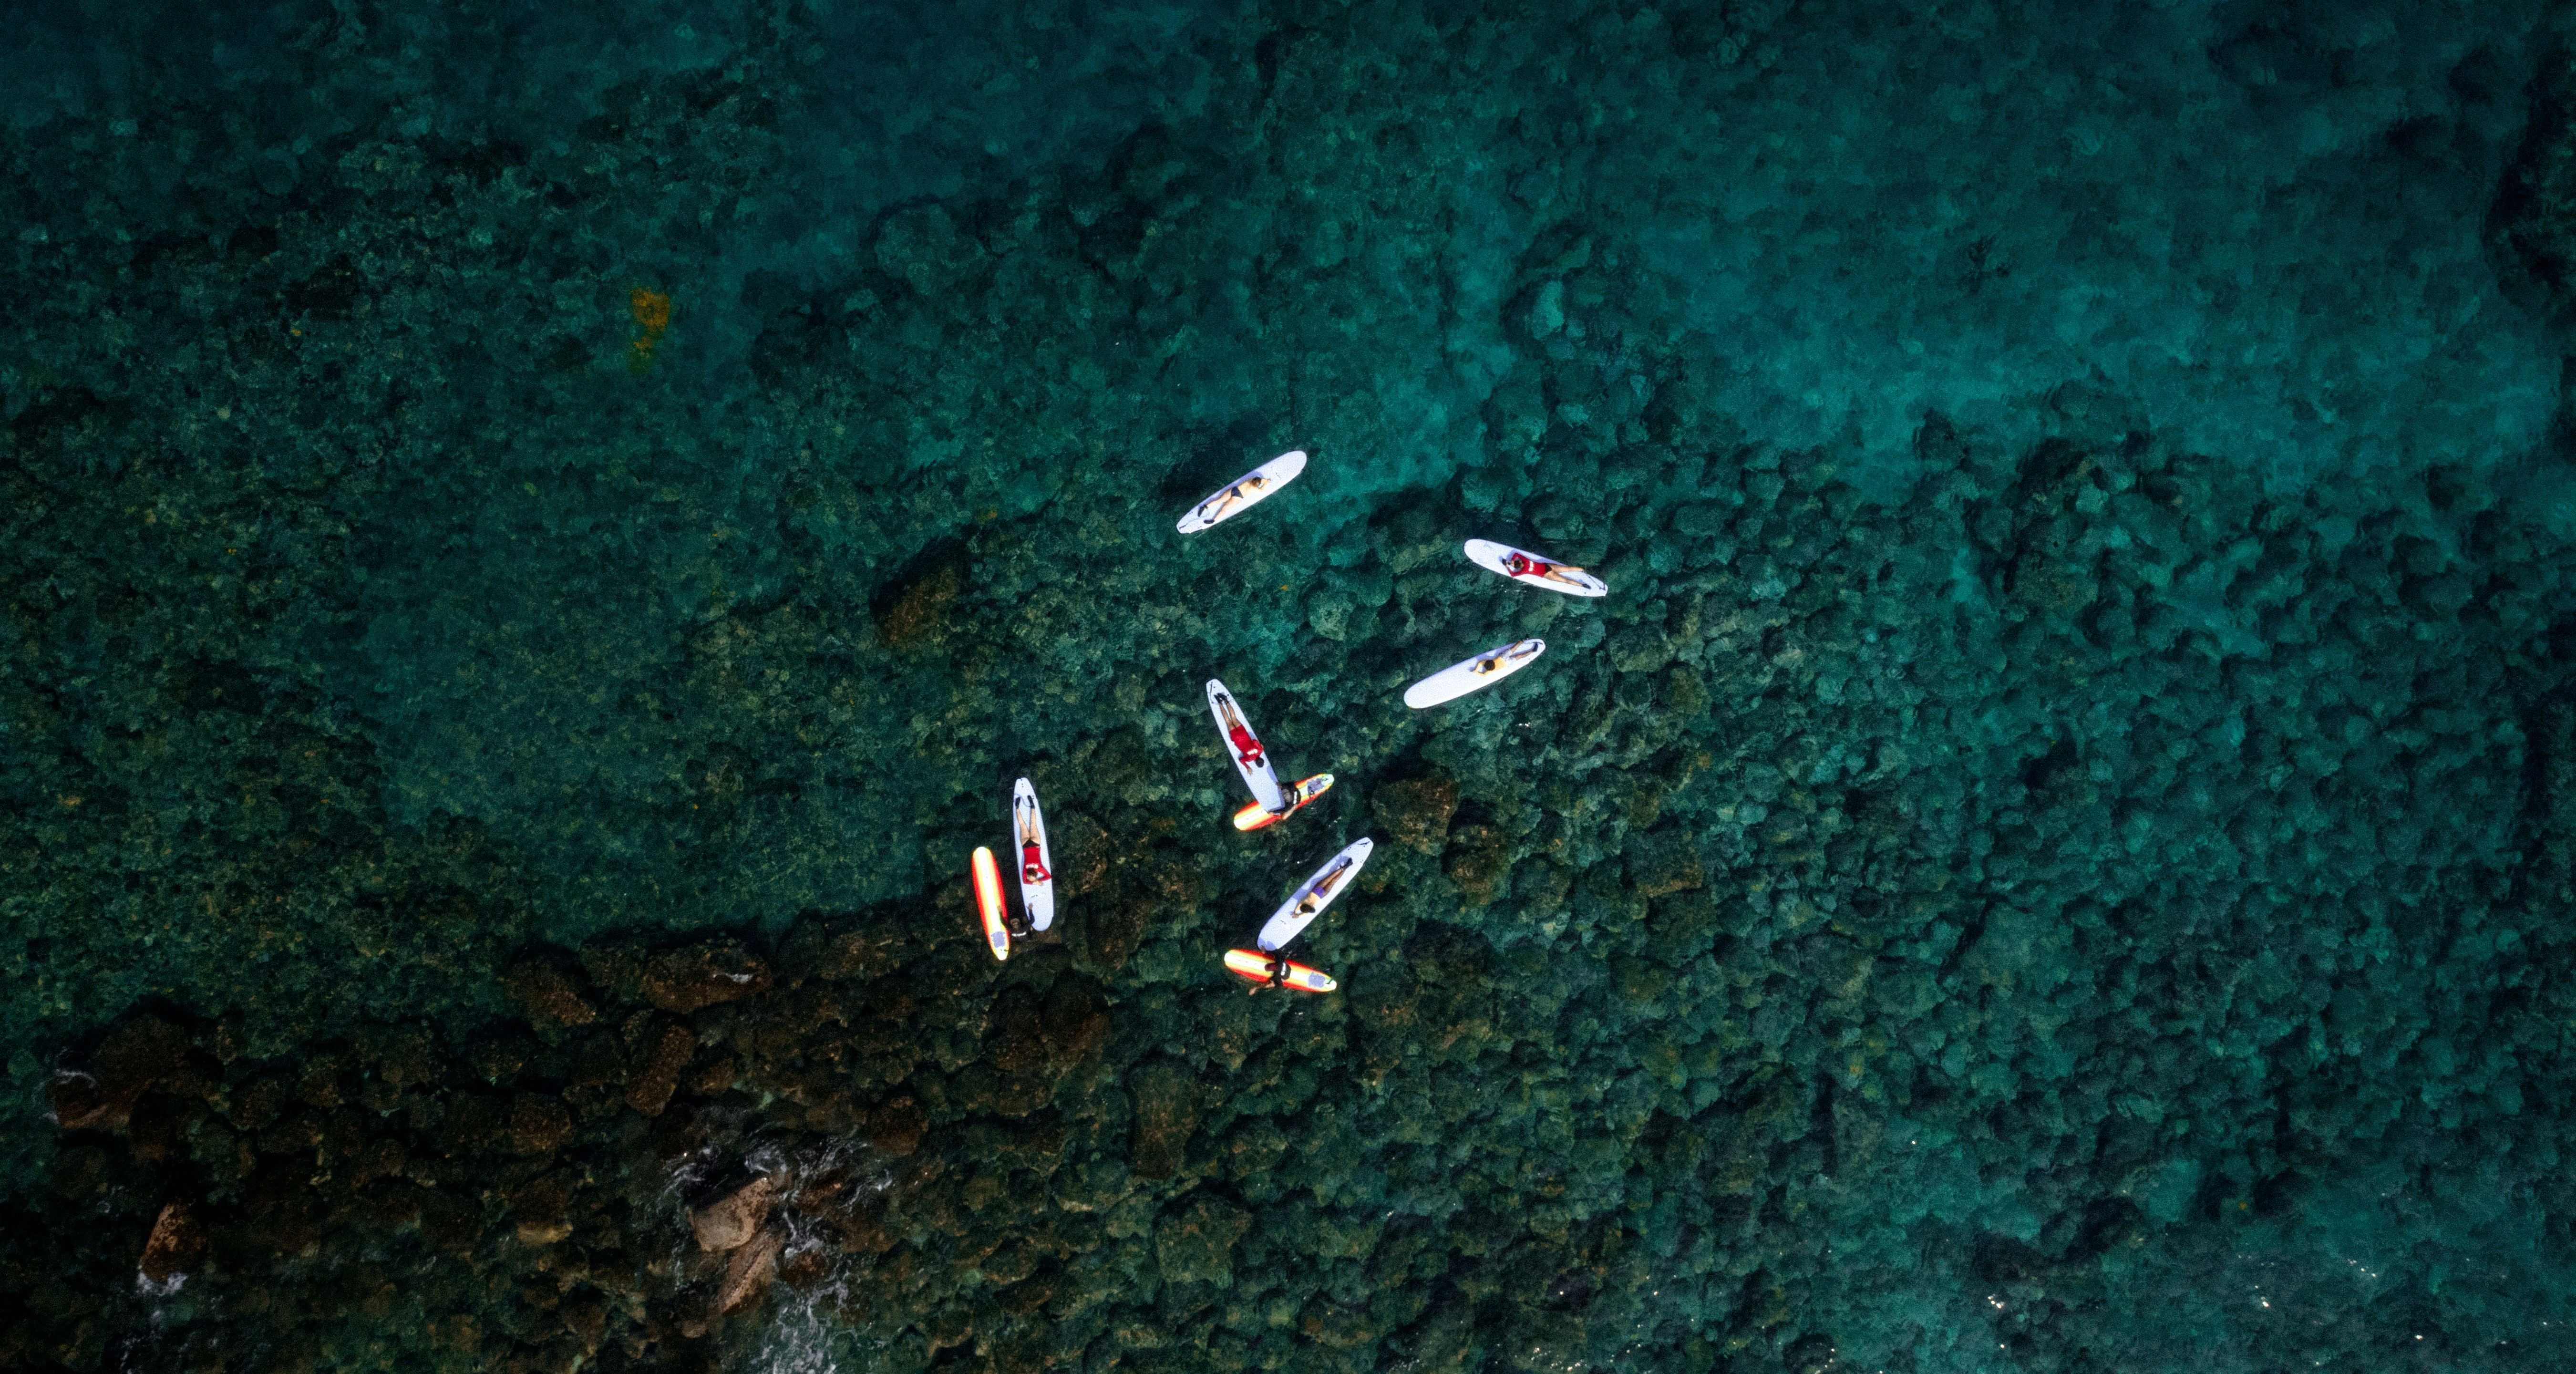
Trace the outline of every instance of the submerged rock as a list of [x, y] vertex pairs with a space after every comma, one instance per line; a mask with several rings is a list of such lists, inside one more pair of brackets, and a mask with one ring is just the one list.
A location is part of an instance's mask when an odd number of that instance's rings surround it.
[[626, 1104], [645, 1117], [658, 1116], [669, 1102], [697, 1048], [698, 1038], [694, 1031], [684, 1026], [664, 1025], [653, 1032], [636, 1068], [629, 1077], [625, 1097]]
[[1441, 774], [1382, 785], [1370, 798], [1371, 807], [1392, 842], [1431, 856], [1439, 854], [1445, 843], [1450, 820], [1458, 805], [1458, 785], [1455, 778]]
[[1235, 1248], [1252, 1226], [1252, 1216], [1240, 1208], [1204, 1197], [1174, 1215], [1166, 1216], [1155, 1230], [1156, 1255], [1163, 1278], [1171, 1282], [1232, 1283], [1231, 1261]]
[[1129, 1086], [1134, 1123], [1130, 1165], [1135, 1176], [1147, 1179], [1169, 1178], [1180, 1169], [1183, 1147], [1196, 1128], [1205, 1110], [1205, 1092], [1197, 1076], [1169, 1061], [1157, 1061], [1131, 1076]]
[[143, 1016], [111, 1032], [99, 1046], [90, 1074], [59, 1074], [47, 1088], [57, 1123], [65, 1130], [111, 1130], [123, 1127], [136, 1103], [159, 1081], [185, 1069], [188, 1046], [187, 1033], [154, 1016]]
[[543, 962], [530, 961], [516, 965], [504, 981], [504, 987], [539, 1029], [588, 1025], [597, 1019], [598, 1014], [563, 973]]
[[1675, 828], [1629, 838], [1625, 853], [1629, 884], [1639, 896], [1650, 899], [1701, 887], [1704, 882], [1702, 862], [1691, 835]]
[[875, 621], [880, 636], [888, 648], [907, 654], [926, 650], [946, 641], [951, 614], [963, 586], [959, 557], [943, 549], [924, 560], [917, 560], [909, 581], [886, 587], [879, 595]]
[[140, 1273], [153, 1283], [166, 1283], [193, 1265], [207, 1250], [207, 1239], [190, 1204], [176, 1201], [166, 1205], [159, 1214], [145, 1245], [140, 1262]]
[[719, 1253], [735, 1250], [751, 1240], [768, 1217], [778, 1196], [781, 1180], [775, 1175], [763, 1174], [720, 1201], [691, 1214], [692, 1231], [702, 1250]]
[[928, 1117], [913, 1097], [905, 1093], [867, 1112], [865, 1116], [865, 1135], [872, 1149], [885, 1158], [896, 1159], [908, 1156], [918, 1149], [929, 1128]]
[[560, 1149], [573, 1133], [573, 1123], [570, 1113], [563, 1103], [551, 1097], [522, 1093], [514, 1099], [511, 1110], [510, 1129], [512, 1147], [516, 1153], [529, 1156], [551, 1155]]
[[896, 967], [897, 959], [892, 938], [884, 932], [847, 931], [832, 937], [824, 943], [815, 964], [815, 975], [833, 981], [861, 981], [881, 976]]
[[1059, 887], [1067, 897], [1081, 897], [1103, 890], [1108, 881], [1115, 852], [1110, 839], [1099, 823], [1081, 811], [1066, 810], [1049, 817], [1049, 838], [1057, 862]]
[[1044, 1047], [1049, 1058], [1059, 1069], [1076, 1064], [1107, 1038], [1113, 1024], [1097, 985], [1087, 978], [1069, 975], [1058, 979], [1048, 1000], [1044, 1016]]
[[1489, 905], [1502, 896], [1514, 857], [1509, 841], [1490, 826], [1473, 825], [1461, 827], [1453, 836], [1446, 855], [1446, 872], [1451, 881], [1456, 884], [1465, 903], [1473, 908]]
[[720, 1289], [716, 1306], [720, 1314], [731, 1315], [753, 1304], [764, 1294], [777, 1275], [784, 1242], [782, 1229], [772, 1224], [735, 1251]]
[[567, 1214], [574, 1190], [574, 1179], [569, 1171], [559, 1170], [525, 1183], [510, 1194], [509, 1209], [517, 1237], [522, 1244], [537, 1246], [553, 1245], [570, 1237], [572, 1228]]
[[712, 941], [653, 957], [647, 964], [642, 978], [642, 993], [656, 1008], [685, 1015], [709, 1007], [758, 996], [768, 991], [773, 979], [768, 963], [736, 941]]

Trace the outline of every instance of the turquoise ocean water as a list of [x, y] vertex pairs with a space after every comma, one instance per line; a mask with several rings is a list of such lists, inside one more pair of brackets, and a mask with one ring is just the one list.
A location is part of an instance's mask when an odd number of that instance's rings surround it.
[[[24, 7], [0, 61], [0, 607], [0, 1367], [131, 1370], [2546, 1370], [2574, 1362], [2576, 1062], [2576, 431], [2563, 392], [2576, 321], [2576, 76], [2565, 9], [2539, 4], [860, 4], [284, 4]], [[1004, 848], [1016, 776], [1046, 798], [1060, 891], [1057, 928], [997, 966], [977, 940], [968, 853]], [[1295, 947], [1339, 992], [1250, 996], [1218, 963], [1323, 858], [1369, 834], [1365, 875]], [[1288, 776], [1338, 779], [1313, 807], [1252, 835], [1201, 691], [1228, 682]], [[1422, 713], [1397, 698], [1422, 673], [1524, 635], [1549, 651], [1501, 687]], [[1472, 536], [1552, 552], [1610, 582], [1598, 602], [1513, 587], [1460, 556]], [[1207, 492], [1290, 447], [1312, 466], [1254, 512], [1184, 539], [1172, 521]]]

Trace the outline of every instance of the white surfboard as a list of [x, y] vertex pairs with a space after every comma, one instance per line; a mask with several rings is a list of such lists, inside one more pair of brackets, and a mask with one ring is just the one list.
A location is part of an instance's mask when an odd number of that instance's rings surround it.
[[1409, 707], [1421, 709], [1440, 704], [1490, 686], [1530, 665], [1546, 650], [1544, 640], [1532, 638], [1501, 646], [1453, 665], [1412, 684], [1402, 698]]
[[1257, 940], [1264, 952], [1276, 952], [1295, 939], [1356, 877], [1373, 851], [1373, 840], [1363, 837], [1340, 851], [1292, 894], [1264, 925]]
[[1204, 530], [1236, 515], [1274, 494], [1302, 473], [1307, 463], [1307, 454], [1301, 450], [1292, 450], [1271, 460], [1197, 504], [1176, 523], [1182, 535]]
[[1608, 595], [1608, 588], [1602, 580], [1581, 568], [1533, 553], [1482, 539], [1467, 540], [1464, 546], [1465, 555], [1480, 566], [1524, 584], [1575, 596], [1600, 597]]
[[1025, 913], [1034, 931], [1049, 930], [1054, 916], [1053, 873], [1042, 812], [1031, 781], [1024, 777], [1015, 782], [1012, 807], [1015, 844], [1019, 858], [1019, 884]]
[[[1271, 812], [1287, 809], [1286, 797], [1269, 757], [1235, 699], [1220, 680], [1211, 678], [1206, 685], [1208, 701], [1226, 750], [1257, 802]], [[1249, 749], [1236, 739], [1238, 728]]]

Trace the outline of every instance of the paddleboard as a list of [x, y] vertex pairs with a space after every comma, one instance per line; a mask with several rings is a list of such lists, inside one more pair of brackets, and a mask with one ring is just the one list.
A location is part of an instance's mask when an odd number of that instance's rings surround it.
[[1291, 942], [1346, 889], [1365, 864], [1373, 850], [1373, 841], [1363, 836], [1326, 862], [1275, 911], [1259, 933], [1258, 944], [1264, 951], [1277, 951]]
[[979, 846], [973, 852], [971, 867], [976, 898], [983, 930], [989, 948], [997, 961], [1007, 961], [1010, 939], [1006, 921], [1006, 908], [996, 860], [990, 848]]
[[1333, 775], [1326, 773], [1312, 776], [1301, 781], [1288, 790], [1288, 805], [1286, 809], [1274, 811], [1256, 802], [1248, 804], [1233, 814], [1233, 825], [1240, 831], [1258, 830], [1283, 820], [1331, 788], [1334, 782]]
[[1497, 683], [1533, 663], [1546, 647], [1543, 640], [1533, 638], [1502, 646], [1453, 665], [1416, 682], [1406, 690], [1402, 699], [1410, 708], [1421, 709], [1440, 704]]
[[1024, 777], [1016, 780], [1013, 797], [1013, 822], [1021, 863], [1019, 882], [1024, 911], [1033, 930], [1042, 932], [1050, 928], [1054, 915], [1052, 866], [1041, 808], [1030, 780]]
[[[1267, 985], [1271, 979], [1272, 957], [1255, 950], [1236, 949], [1228, 951], [1224, 957], [1227, 969], [1249, 982]], [[1287, 974], [1282, 985], [1309, 993], [1327, 993], [1335, 991], [1338, 985], [1334, 979], [1308, 966], [1287, 960]]]
[[[1226, 750], [1258, 804], [1270, 811], [1282, 811], [1289, 808], [1274, 768], [1236, 700], [1220, 680], [1211, 678], [1206, 685], [1208, 701]], [[1239, 729], [1249, 748], [1238, 744], [1236, 734]]]
[[1464, 546], [1465, 555], [1479, 565], [1521, 583], [1575, 596], [1605, 597], [1609, 590], [1603, 581], [1583, 569], [1532, 553], [1482, 539], [1467, 540]]
[[1307, 454], [1301, 450], [1292, 450], [1273, 459], [1213, 494], [1195, 506], [1176, 523], [1182, 535], [1204, 530], [1236, 515], [1274, 494], [1302, 473], [1307, 463]]

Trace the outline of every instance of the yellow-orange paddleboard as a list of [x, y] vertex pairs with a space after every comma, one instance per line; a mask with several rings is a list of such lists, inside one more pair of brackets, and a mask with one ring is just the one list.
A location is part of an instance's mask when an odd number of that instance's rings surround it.
[[1258, 830], [1283, 820], [1331, 788], [1335, 780], [1332, 774], [1324, 773], [1304, 779], [1288, 790], [1288, 805], [1285, 810], [1274, 811], [1257, 802], [1248, 804], [1233, 814], [1233, 826], [1241, 831]]
[[997, 864], [992, 849], [980, 846], [974, 850], [971, 863], [973, 882], [983, 930], [989, 948], [997, 962], [1009, 958], [1010, 937], [1006, 923], [1006, 906]]
[[[1235, 949], [1227, 952], [1224, 958], [1227, 969], [1249, 982], [1266, 985], [1271, 981], [1274, 957], [1257, 950]], [[1285, 960], [1287, 972], [1283, 986], [1310, 993], [1331, 993], [1339, 986], [1334, 979], [1308, 966]]]

